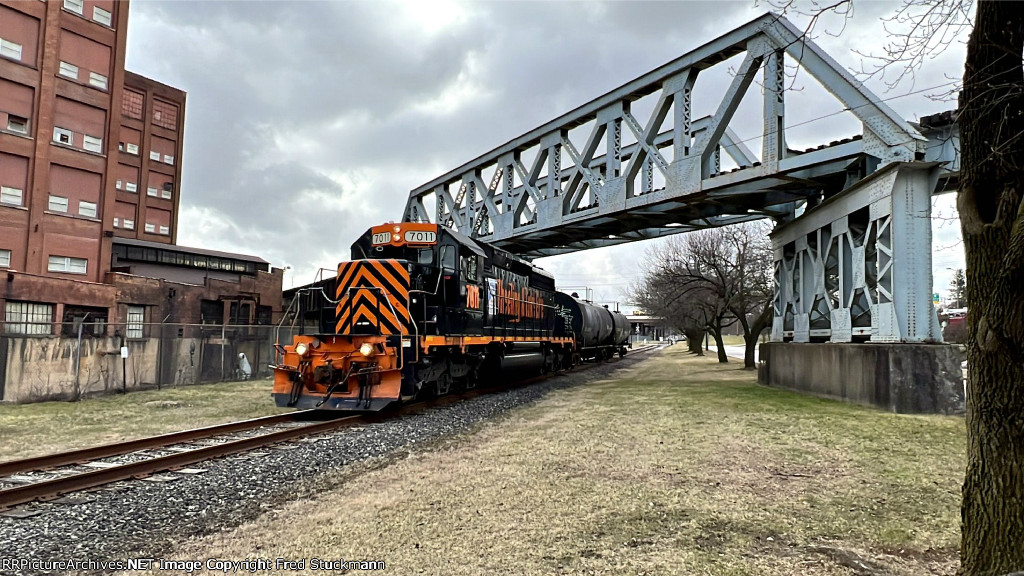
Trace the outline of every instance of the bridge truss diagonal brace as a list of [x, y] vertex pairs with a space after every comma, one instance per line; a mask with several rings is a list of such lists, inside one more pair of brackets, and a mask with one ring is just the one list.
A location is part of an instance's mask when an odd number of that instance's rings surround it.
[[[403, 218], [415, 221], [430, 219], [425, 208], [434, 197], [437, 222], [527, 256], [565, 252], [567, 248], [619, 243], [626, 238], [655, 237], [697, 226], [789, 210], [804, 197], [822, 194], [822, 182], [846, 182], [848, 166], [868, 153], [881, 161], [870, 166], [915, 160], [923, 149], [925, 139], [784, 18], [770, 13], [756, 19], [411, 191]], [[807, 153], [787, 155], [784, 127], [787, 56], [817, 80], [862, 123], [863, 136], [820, 148]], [[692, 92], [700, 71], [741, 54], [743, 59], [711, 118], [691, 119]], [[762, 146], [756, 154], [728, 127], [746, 93], [762, 71], [764, 76]], [[656, 105], [648, 118], [638, 118], [630, 108], [630, 103], [651, 96]], [[722, 151], [729, 155], [739, 168], [722, 173], [720, 159]], [[623, 147], [623, 132], [636, 141]], [[529, 167], [523, 162], [524, 154], [533, 159]], [[573, 130], [590, 124], [588, 133]], [[643, 211], [644, 217], [631, 217], [633, 211]], [[489, 187], [483, 175], [492, 175]], [[597, 155], [603, 141], [605, 152]], [[665, 183], [655, 190], [656, 180]]]

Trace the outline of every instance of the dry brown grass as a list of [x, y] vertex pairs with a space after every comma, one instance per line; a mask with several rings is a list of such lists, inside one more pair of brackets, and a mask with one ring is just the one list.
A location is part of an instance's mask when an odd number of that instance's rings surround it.
[[964, 424], [957, 418], [903, 416], [756, 386], [753, 374], [703, 358], [687, 356], [683, 347], [672, 347], [616, 379], [553, 394], [541, 402], [430, 451], [397, 459], [388, 466], [338, 475], [337, 490], [311, 501], [294, 502], [238, 529], [192, 541], [165, 558], [334, 558], [384, 560], [391, 574], [662, 574], [753, 575], [954, 574], [957, 566], [959, 487], [964, 461]]
[[0, 461], [12, 460], [76, 449], [288, 411], [276, 408], [270, 394], [272, 384], [270, 379], [169, 388], [90, 398], [77, 402], [48, 402], [20, 405], [0, 404]]

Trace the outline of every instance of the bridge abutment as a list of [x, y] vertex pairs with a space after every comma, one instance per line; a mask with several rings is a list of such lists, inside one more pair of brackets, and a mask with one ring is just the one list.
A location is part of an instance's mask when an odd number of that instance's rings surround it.
[[761, 384], [877, 407], [897, 413], [921, 413], [958, 414], [964, 411], [965, 401], [959, 351], [955, 345], [904, 343], [814, 343], [768, 342], [761, 344], [758, 377]]

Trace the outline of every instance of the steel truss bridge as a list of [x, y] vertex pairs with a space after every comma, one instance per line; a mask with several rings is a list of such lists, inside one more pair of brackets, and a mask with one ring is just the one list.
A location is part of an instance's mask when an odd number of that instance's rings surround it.
[[[949, 188], [957, 173], [958, 133], [950, 115], [936, 115], [914, 126], [900, 117], [785, 18], [768, 13], [417, 188], [410, 192], [404, 215], [405, 221], [432, 221], [527, 257], [547, 256], [772, 217], [777, 224], [773, 236], [777, 288], [772, 340], [810, 340], [914, 342], [941, 340], [931, 301], [931, 194]], [[817, 80], [861, 125], [861, 134], [798, 152], [785, 146], [786, 59]], [[742, 53], [743, 57], [713, 116], [691, 117], [691, 95], [700, 72]], [[763, 115], [760, 154], [755, 154], [728, 127], [751, 85], [760, 92]], [[640, 100], [655, 102], [650, 115], [635, 116], [630, 106]], [[722, 170], [723, 152], [738, 167]]]

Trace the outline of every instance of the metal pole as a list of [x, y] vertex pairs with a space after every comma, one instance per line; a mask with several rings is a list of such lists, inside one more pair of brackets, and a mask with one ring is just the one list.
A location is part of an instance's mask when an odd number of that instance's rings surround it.
[[221, 375], [220, 380], [223, 381], [225, 380], [225, 349], [226, 329], [226, 325], [222, 322], [222, 331], [220, 345], [220, 359]]
[[[122, 393], [126, 395], [126, 366], [127, 358], [122, 353]], [[121, 347], [123, 350], [126, 346], [126, 341], [124, 336], [122, 336], [121, 341]]]

